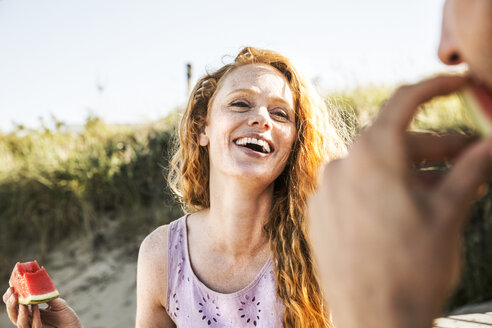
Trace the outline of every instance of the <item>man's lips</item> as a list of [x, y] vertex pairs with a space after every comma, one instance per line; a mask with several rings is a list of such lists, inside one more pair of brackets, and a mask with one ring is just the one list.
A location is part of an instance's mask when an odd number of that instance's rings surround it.
[[471, 115], [471, 117], [475, 122], [475, 126], [483, 136], [490, 136], [492, 133], [492, 94], [491, 90], [481, 83], [472, 82], [462, 89], [459, 94], [465, 106]]
[[483, 111], [487, 114], [488, 114], [489, 118], [492, 118], [492, 91], [489, 89], [483, 84], [473, 84], [469, 86], [469, 87], [475, 99], [478, 103]]

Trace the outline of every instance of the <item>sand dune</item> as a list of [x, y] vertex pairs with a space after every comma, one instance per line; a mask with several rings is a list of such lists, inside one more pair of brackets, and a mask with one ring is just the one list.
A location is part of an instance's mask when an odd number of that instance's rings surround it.
[[[89, 242], [88, 238], [83, 238], [74, 242], [66, 243], [50, 254], [47, 260], [41, 264], [45, 266], [63, 298], [71, 305], [78, 314], [85, 328], [101, 328], [134, 327], [135, 321], [136, 299], [136, 257], [138, 245], [114, 248], [103, 245], [94, 246], [93, 239]], [[0, 327], [13, 327], [9, 320], [4, 307], [0, 309]]]

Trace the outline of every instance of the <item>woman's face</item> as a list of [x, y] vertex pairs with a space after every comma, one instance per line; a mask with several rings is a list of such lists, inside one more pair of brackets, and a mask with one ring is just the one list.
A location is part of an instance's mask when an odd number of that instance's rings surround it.
[[296, 133], [294, 101], [288, 82], [284, 76], [271, 66], [262, 64], [250, 64], [236, 68], [224, 77], [208, 110], [207, 124], [200, 136], [200, 146], [208, 146], [211, 180], [215, 174], [243, 179], [246, 183], [270, 185], [281, 173], [287, 163]]

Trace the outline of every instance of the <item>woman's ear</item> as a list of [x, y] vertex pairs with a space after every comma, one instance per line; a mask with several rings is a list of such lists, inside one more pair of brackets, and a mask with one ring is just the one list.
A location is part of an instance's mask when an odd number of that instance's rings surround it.
[[200, 134], [199, 138], [199, 142], [200, 146], [208, 146], [209, 142], [209, 139], [206, 131], [206, 127], [205, 127]]

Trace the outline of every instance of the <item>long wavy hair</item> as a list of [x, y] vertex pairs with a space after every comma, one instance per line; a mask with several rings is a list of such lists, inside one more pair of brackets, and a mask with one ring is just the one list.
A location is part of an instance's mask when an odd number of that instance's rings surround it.
[[171, 188], [178, 195], [186, 211], [192, 212], [210, 207], [209, 178], [209, 161], [207, 147], [199, 146], [199, 136], [207, 121], [208, 108], [223, 78], [235, 68], [249, 64], [269, 64], [283, 74], [289, 83], [294, 98], [297, 134], [288, 160], [284, 170], [274, 183], [273, 203], [268, 221], [264, 224], [264, 230], [268, 238], [274, 261], [277, 286], [277, 295], [284, 305], [283, 324], [287, 327], [333, 327], [329, 311], [324, 305], [323, 299], [311, 253], [307, 232], [307, 199], [316, 187], [318, 171], [322, 163], [343, 155], [346, 151], [345, 141], [335, 127], [339, 123], [335, 111], [328, 109], [323, 101], [310, 85], [299, 73], [288, 59], [275, 52], [246, 46], [239, 53], [233, 62], [201, 78], [193, 89], [179, 126], [179, 144], [171, 162], [171, 169], [168, 177]]

